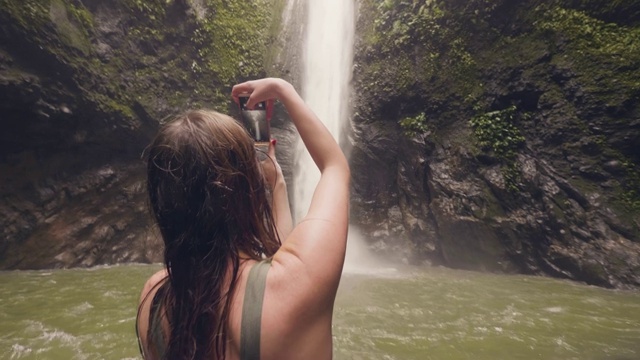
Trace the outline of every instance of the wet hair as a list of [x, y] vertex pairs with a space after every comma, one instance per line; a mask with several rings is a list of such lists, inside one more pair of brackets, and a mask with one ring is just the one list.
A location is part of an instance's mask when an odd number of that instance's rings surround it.
[[244, 128], [231, 117], [212, 111], [188, 111], [162, 127], [148, 149], [147, 162], [147, 186], [151, 209], [165, 245], [164, 258], [169, 280], [162, 285], [164, 296], [161, 303], [170, 327], [170, 334], [165, 354], [166, 359], [221, 359], [225, 357], [230, 307], [239, 269], [241, 252], [256, 260], [274, 255], [280, 245], [272, 214], [265, 183], [256, 155], [254, 143]]

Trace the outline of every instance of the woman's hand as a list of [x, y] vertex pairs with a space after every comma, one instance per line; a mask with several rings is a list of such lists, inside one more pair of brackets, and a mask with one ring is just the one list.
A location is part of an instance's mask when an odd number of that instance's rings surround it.
[[[287, 193], [287, 189], [282, 170], [276, 159], [275, 150], [276, 140], [271, 140], [269, 146], [267, 159], [261, 161], [261, 165], [266, 184], [272, 193], [272, 211], [279, 238], [283, 241], [288, 237], [292, 230], [293, 226], [291, 213]], [[239, 102], [238, 95], [245, 94], [250, 94], [246, 106], [250, 109], [254, 107], [258, 102], [267, 101], [267, 116], [270, 117], [270, 113], [273, 105], [273, 100], [286, 98], [292, 94], [297, 94], [291, 85], [287, 82], [281, 79], [273, 78], [267, 78], [263, 79], [255, 80], [239, 84], [233, 87], [232, 94], [234, 101]]]
[[232, 90], [232, 96], [237, 103], [240, 94], [250, 94], [249, 99], [247, 102], [247, 107], [251, 109], [256, 104], [262, 101], [266, 101], [276, 99], [280, 99], [283, 91], [288, 87], [292, 87], [289, 83], [284, 80], [276, 78], [266, 78], [257, 80], [249, 81], [234, 86]]

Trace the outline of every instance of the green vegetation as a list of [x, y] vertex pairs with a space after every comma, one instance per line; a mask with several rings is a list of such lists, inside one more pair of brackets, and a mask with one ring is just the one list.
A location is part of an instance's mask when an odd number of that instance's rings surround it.
[[[175, 0], [119, 0], [121, 4], [129, 9], [141, 14], [145, 15], [145, 20], [158, 21], [165, 19], [167, 6], [172, 4]], [[139, 21], [143, 19], [138, 18]]]
[[544, 12], [542, 20], [536, 23], [538, 29], [560, 35], [570, 39], [574, 47], [580, 47], [583, 51], [587, 52], [591, 55], [617, 55], [621, 57], [625, 55], [633, 55], [640, 51], [640, 44], [637, 37], [640, 36], [640, 29], [634, 28], [629, 28], [612, 23], [608, 23], [594, 18], [582, 11], [555, 7]]
[[[604, 15], [630, 6], [630, 1], [618, 1], [614, 3], [593, 4], [589, 1], [582, 1], [581, 10], [564, 8], [557, 6], [540, 6], [537, 10], [541, 19], [534, 24], [542, 35], [558, 46], [563, 46], [564, 56], [553, 59], [560, 66], [571, 66], [578, 80], [586, 91], [597, 97], [604, 107], [616, 112], [624, 112], [631, 100], [640, 97], [640, 51], [640, 27], [627, 26], [608, 22], [595, 18], [593, 12], [598, 8]], [[595, 142], [603, 152], [623, 163], [626, 175], [621, 179], [622, 188], [618, 198], [632, 214], [640, 212], [640, 174], [637, 166], [617, 150], [608, 145], [603, 135], [594, 136]], [[625, 116], [616, 116], [609, 119], [612, 123], [619, 123], [622, 127], [627, 120]], [[581, 126], [586, 136], [593, 136], [587, 124]]]
[[268, 27], [265, 44], [266, 48], [264, 55], [264, 66], [268, 76], [283, 77], [287, 75], [274, 70], [279, 55], [284, 54], [289, 54], [291, 50], [290, 44], [285, 42], [282, 36], [285, 24], [284, 25], [282, 16], [287, 4], [287, 0], [271, 0], [270, 12], [271, 21]]
[[520, 170], [516, 161], [517, 154], [520, 147], [524, 144], [525, 140], [515, 123], [519, 115], [516, 107], [512, 106], [502, 110], [484, 113], [477, 115], [470, 120], [478, 144], [483, 151], [490, 152], [498, 159], [502, 162], [504, 166], [502, 172], [508, 189], [514, 191], [518, 189], [517, 184], [520, 177]]
[[[470, 108], [475, 100], [482, 92], [482, 82], [479, 78], [476, 59], [471, 55], [468, 34], [465, 28], [468, 18], [464, 18], [467, 14], [459, 14], [451, 9], [449, 2], [434, 0], [419, 0], [415, 1], [397, 0], [364, 0], [359, 8], [361, 21], [357, 29], [363, 40], [361, 52], [366, 59], [367, 66], [357, 69], [356, 75], [360, 80], [359, 89], [377, 98], [383, 97], [395, 101], [403, 102], [410, 98], [412, 102], [422, 101], [428, 105], [423, 110], [432, 113], [433, 108], [443, 106], [450, 109], [441, 108], [437, 110], [444, 112], [454, 108]], [[399, 113], [393, 115], [403, 119], [416, 113], [409, 108], [406, 112], [401, 108]], [[460, 94], [459, 98], [451, 99], [450, 93]], [[429, 116], [436, 121], [447, 116]], [[420, 132], [419, 127], [408, 132]]]
[[445, 14], [438, 1], [415, 1], [411, 2], [402, 0], [386, 0], [378, 3], [376, 7], [377, 15], [374, 21], [374, 32], [370, 38], [374, 45], [380, 45], [381, 49], [385, 51], [391, 51], [395, 48], [401, 46], [410, 45], [416, 42], [432, 42], [434, 38], [442, 38], [448, 33], [448, 29], [441, 26], [438, 21], [443, 18]]
[[49, 44], [44, 40], [51, 40], [49, 32], [52, 26], [56, 29], [58, 39], [70, 47], [82, 51], [85, 56], [91, 54], [90, 31], [93, 27], [93, 17], [82, 5], [63, 0], [45, 0], [41, 1], [31, 0], [18, 1], [14, 0], [0, 0], [0, 14], [7, 18], [12, 18], [23, 30], [32, 35], [35, 41], [51, 46], [57, 44]]
[[30, 0], [24, 0], [20, 1], [12, 0], [0, 0], [0, 14], [4, 13], [10, 17], [11, 17], [23, 28], [38, 32], [44, 31], [43, 26], [49, 22], [49, 5], [48, 1]]
[[515, 125], [517, 110], [516, 106], [512, 106], [503, 110], [489, 112], [477, 115], [469, 121], [474, 130], [474, 134], [478, 141], [478, 145], [485, 151], [492, 151], [494, 155], [500, 159], [510, 160], [515, 158], [519, 147], [524, 143], [525, 139]]
[[67, 9], [70, 15], [85, 29], [94, 29], [94, 21], [93, 16], [90, 11], [89, 11], [82, 5], [76, 5], [72, 3], [67, 4]]
[[[81, 28], [86, 24], [79, 22], [75, 15], [81, 16], [81, 18], [88, 26], [92, 26], [86, 17], [82, 17], [82, 12], [76, 6], [68, 6], [61, 0], [51, 0], [49, 12], [51, 21], [56, 28], [59, 38], [67, 45], [80, 51], [85, 56], [91, 55], [92, 50], [92, 46], [88, 37], [89, 33]], [[76, 10], [71, 14], [71, 9]]]
[[198, 48], [198, 53], [205, 66], [212, 71], [214, 75], [223, 86], [230, 86], [240, 79], [255, 76], [264, 72], [264, 55], [266, 51], [266, 42], [271, 19], [263, 15], [270, 6], [270, 0], [237, 1], [208, 0], [209, 6], [215, 10], [208, 13], [204, 19], [199, 20], [199, 29], [194, 33], [193, 40]]
[[[601, 153], [625, 163], [625, 174], [618, 178], [622, 186], [611, 191], [610, 196], [618, 199], [637, 214], [640, 202], [640, 181], [636, 181], [639, 166], [608, 144], [607, 137], [589, 130], [604, 120], [612, 128], [624, 128], [640, 96], [640, 34], [638, 7], [632, 0], [623, 0], [607, 3], [594, 0], [531, 2], [516, 6], [505, 0], [438, 0], [363, 0], [360, 9], [361, 20], [357, 31], [363, 36], [359, 51], [363, 65], [357, 69], [356, 77], [360, 82], [359, 89], [368, 96], [385, 99], [366, 116], [379, 116], [380, 109], [394, 112], [383, 116], [396, 118], [407, 136], [430, 131], [436, 135], [459, 119], [469, 119], [477, 146], [500, 161], [507, 186], [515, 191], [521, 174], [516, 158], [524, 142], [524, 131], [533, 131], [532, 136], [540, 136], [541, 131], [529, 126], [519, 128], [516, 123], [535, 115], [536, 95], [547, 106], [554, 103], [561, 115], [557, 128], [565, 137], [560, 149], [544, 149], [551, 152], [568, 151], [597, 167], [602, 158], [585, 159], [579, 144], [589, 138], [601, 148]], [[476, 109], [491, 108], [504, 100], [519, 107], [478, 114]], [[532, 111], [531, 115], [521, 113], [522, 109]], [[462, 138], [461, 144], [474, 143]], [[416, 114], [416, 103], [422, 111]], [[506, 86], [522, 87], [516, 90]], [[548, 80], [551, 75], [559, 79]]]
[[603, 100], [605, 106], [620, 106], [626, 99], [640, 96], [640, 74], [637, 70], [640, 66], [640, 27], [630, 27], [602, 21], [591, 16], [584, 11], [559, 7], [541, 7], [537, 9], [540, 20], [534, 23], [539, 32], [557, 46], [563, 46], [564, 57], [558, 57], [553, 60], [562, 66], [571, 66], [578, 75], [586, 90], [595, 94]]
[[0, 0], [0, 19], [12, 20], [15, 31], [22, 32], [40, 52], [51, 54], [71, 75], [71, 81], [78, 85], [87, 100], [111, 118], [121, 118], [133, 124], [137, 123], [137, 115], [133, 110], [136, 103], [141, 104], [156, 119], [164, 117], [167, 111], [176, 111], [187, 106], [203, 106], [219, 110], [228, 110], [230, 86], [239, 81], [264, 75], [265, 52], [270, 33], [279, 23], [279, 19], [274, 19], [273, 5], [282, 10], [283, 0], [204, 0], [204, 7], [196, 11], [187, 9], [193, 3], [179, 0], [108, 0], [109, 6], [122, 17], [120, 26], [113, 30], [125, 39], [128, 49], [104, 47], [104, 39], [99, 40], [107, 52], [99, 58], [94, 44], [100, 34], [96, 31], [94, 15], [78, 0]]
[[634, 213], [640, 213], [640, 171], [636, 165], [630, 161], [626, 160], [622, 163], [626, 173], [626, 177], [623, 184], [624, 191], [621, 195], [621, 199], [626, 206], [628, 210]]
[[421, 113], [413, 117], [406, 117], [399, 121], [399, 123], [404, 130], [405, 135], [411, 137], [418, 135], [416, 134], [421, 134], [425, 133], [430, 129], [427, 123], [427, 119], [425, 113]]

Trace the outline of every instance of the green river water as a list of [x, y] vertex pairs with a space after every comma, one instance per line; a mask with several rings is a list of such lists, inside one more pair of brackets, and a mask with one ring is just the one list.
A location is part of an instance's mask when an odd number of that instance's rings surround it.
[[[344, 275], [338, 295], [334, 316], [334, 353], [336, 359], [590, 359], [640, 360], [640, 293], [607, 290], [548, 278], [483, 274], [436, 268], [410, 268], [405, 270], [383, 269], [349, 272]], [[93, 269], [72, 270], [0, 272], [0, 359], [139, 359], [134, 330], [137, 298], [142, 284], [160, 266], [128, 265]]]

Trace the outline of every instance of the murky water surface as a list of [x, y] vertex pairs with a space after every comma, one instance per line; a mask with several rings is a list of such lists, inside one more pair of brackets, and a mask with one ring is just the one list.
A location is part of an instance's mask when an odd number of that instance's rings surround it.
[[[640, 359], [640, 293], [612, 291], [557, 280], [532, 277], [491, 275], [430, 268], [399, 271], [391, 269], [350, 273], [343, 277], [337, 301], [334, 319], [334, 346], [336, 359], [535, 359], [625, 360]], [[137, 297], [142, 283], [160, 267], [136, 265], [86, 270], [0, 272], [0, 359], [139, 359], [134, 327]]]

